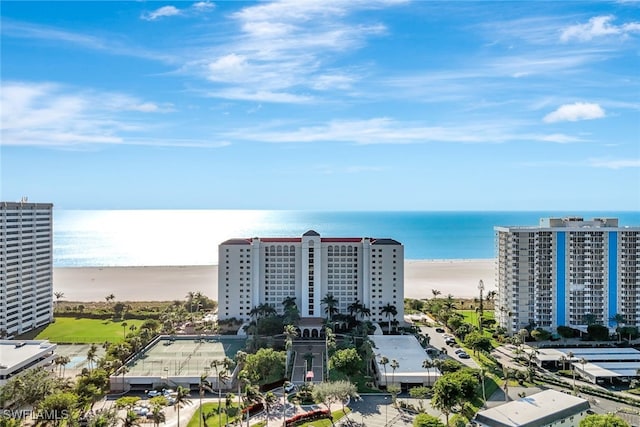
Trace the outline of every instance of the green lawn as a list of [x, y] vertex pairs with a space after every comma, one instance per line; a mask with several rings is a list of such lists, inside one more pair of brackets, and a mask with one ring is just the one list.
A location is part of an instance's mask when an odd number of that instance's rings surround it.
[[[203, 403], [202, 408], [202, 413], [206, 418], [206, 423], [205, 427], [217, 427], [220, 425], [226, 425], [226, 423], [232, 424], [235, 422], [237, 417], [229, 417], [227, 421], [227, 414], [223, 412], [219, 415], [217, 414], [218, 402], [210, 402], [208, 403]], [[188, 423], [187, 427], [201, 427], [200, 418], [200, 409], [196, 409], [196, 411]], [[192, 402], [198, 404], [196, 399], [192, 399]], [[222, 405], [224, 410], [224, 399], [222, 399]], [[237, 402], [232, 408], [237, 408]]]
[[[478, 313], [474, 310], [455, 310], [459, 313], [464, 316], [464, 321], [478, 327]], [[494, 319], [494, 310], [483, 310], [483, 319]]]
[[[102, 343], [106, 341], [113, 342], [123, 341], [124, 337], [124, 332], [130, 333], [129, 327], [132, 325], [139, 327], [143, 322], [143, 320], [127, 320], [123, 322], [115, 322], [111, 320], [61, 317], [54, 320], [56, 321], [48, 326], [36, 336], [36, 339], [47, 339], [54, 343]], [[128, 325], [123, 329], [123, 323]]]

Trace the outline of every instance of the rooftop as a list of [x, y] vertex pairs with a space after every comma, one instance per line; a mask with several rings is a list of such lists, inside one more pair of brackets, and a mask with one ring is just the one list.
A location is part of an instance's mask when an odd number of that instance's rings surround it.
[[380, 359], [383, 355], [388, 358], [390, 362], [395, 359], [398, 363], [399, 367], [394, 372], [388, 364], [386, 367], [386, 376], [387, 380], [391, 381], [408, 383], [419, 382], [416, 378], [423, 378], [427, 376], [435, 377], [440, 375], [436, 368], [432, 368], [428, 371], [421, 366], [425, 360], [431, 360], [416, 338], [412, 335], [370, 335], [369, 337], [374, 344], [374, 351], [378, 368], [382, 378], [385, 378], [385, 367], [380, 365]]
[[554, 390], [546, 390], [539, 393], [489, 409], [478, 412], [475, 418], [477, 422], [497, 427], [540, 427], [568, 417], [586, 410], [590, 408], [588, 401], [584, 399]]
[[0, 340], [0, 370], [6, 370], [11, 372], [18, 368], [26, 362], [33, 358], [55, 350], [57, 346], [45, 340], [31, 340], [27, 341], [9, 340]]

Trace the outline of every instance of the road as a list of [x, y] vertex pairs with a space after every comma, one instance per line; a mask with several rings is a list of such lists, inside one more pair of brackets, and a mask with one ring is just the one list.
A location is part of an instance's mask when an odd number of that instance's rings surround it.
[[430, 345], [438, 350], [445, 348], [447, 352], [446, 357], [453, 359], [469, 367], [477, 369], [479, 368], [478, 364], [471, 358], [467, 359], [462, 359], [458, 357], [453, 352], [455, 348], [450, 346], [446, 345], [444, 341], [443, 334], [436, 332], [435, 327], [424, 326], [420, 326], [421, 332], [430, 336]]

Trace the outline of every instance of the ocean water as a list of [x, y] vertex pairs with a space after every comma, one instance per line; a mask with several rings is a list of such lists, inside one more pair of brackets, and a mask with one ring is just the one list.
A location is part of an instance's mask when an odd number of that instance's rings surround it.
[[311, 228], [326, 237], [361, 237], [392, 238], [404, 243], [406, 259], [471, 259], [494, 258], [495, 250], [493, 227], [497, 225], [537, 225], [540, 218], [552, 216], [618, 217], [621, 225], [640, 226], [640, 212], [324, 212], [300, 211], [220, 210], [54, 210], [54, 267], [118, 266], [201, 265], [217, 264], [218, 244], [230, 238], [300, 236]]

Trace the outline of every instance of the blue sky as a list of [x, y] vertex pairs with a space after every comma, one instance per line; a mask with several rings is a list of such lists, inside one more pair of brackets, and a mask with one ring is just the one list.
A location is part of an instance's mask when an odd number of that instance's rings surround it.
[[390, 0], [290, 1], [273, 2], [2, 2], [1, 199], [47, 201], [63, 209], [139, 209], [150, 208], [380, 210], [640, 210], [640, 2], [439, 2]]

